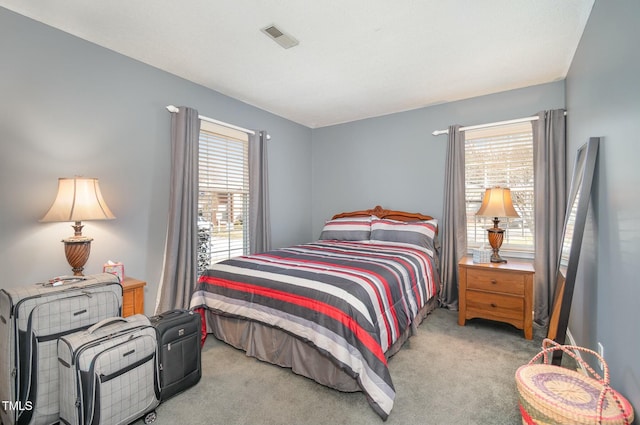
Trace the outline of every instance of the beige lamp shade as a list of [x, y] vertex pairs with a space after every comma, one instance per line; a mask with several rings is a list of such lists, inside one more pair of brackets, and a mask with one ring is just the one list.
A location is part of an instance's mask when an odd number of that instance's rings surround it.
[[486, 189], [482, 204], [476, 214], [477, 216], [486, 217], [519, 217], [519, 215], [516, 211], [513, 206], [510, 189], [506, 188], [495, 187], [495, 188]]
[[53, 204], [40, 222], [73, 222], [91, 220], [101, 220], [114, 219], [115, 217], [103, 199], [97, 178], [87, 178], [76, 177], [72, 178], [58, 178], [58, 192], [55, 200]]

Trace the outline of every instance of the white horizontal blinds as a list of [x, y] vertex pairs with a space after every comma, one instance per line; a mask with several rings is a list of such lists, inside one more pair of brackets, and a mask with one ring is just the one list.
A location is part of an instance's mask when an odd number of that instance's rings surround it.
[[466, 130], [465, 135], [465, 175], [468, 248], [476, 248], [482, 245], [488, 246], [488, 242], [486, 228], [494, 226], [490, 218], [476, 217], [476, 213], [480, 206], [486, 189], [497, 186], [510, 188], [514, 206], [521, 218], [500, 218], [500, 227], [506, 230], [501, 252], [507, 251], [533, 253], [534, 249], [534, 181], [532, 127], [529, 121], [474, 130]]
[[248, 228], [245, 224], [249, 209], [248, 134], [211, 123], [202, 121], [199, 142], [199, 177], [198, 220], [200, 242], [198, 267], [200, 272], [207, 268], [213, 263], [248, 253]]

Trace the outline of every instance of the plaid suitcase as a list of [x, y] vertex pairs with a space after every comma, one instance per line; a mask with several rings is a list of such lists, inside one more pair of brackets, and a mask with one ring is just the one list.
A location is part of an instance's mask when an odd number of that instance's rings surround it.
[[157, 342], [155, 330], [146, 316], [139, 314], [125, 318], [117, 317], [106, 319], [94, 325], [89, 329], [65, 336], [58, 340], [58, 357], [60, 376], [60, 423], [73, 425], [128, 424], [146, 415], [145, 424], [155, 421], [155, 409], [159, 403], [158, 369], [157, 364]]
[[50, 283], [19, 286], [0, 290], [0, 397], [2, 401], [0, 417], [4, 425], [44, 425], [56, 423], [59, 419], [57, 345], [57, 337], [84, 329], [105, 318], [120, 314], [122, 302], [122, 288], [117, 277], [110, 273], [84, 276], [77, 276], [72, 280], [56, 282], [55, 286]]
[[151, 324], [156, 328], [158, 341], [161, 397], [162, 402], [197, 384], [201, 377], [201, 349], [200, 344], [201, 316], [189, 310], [182, 310], [178, 309], [165, 312], [150, 318]]

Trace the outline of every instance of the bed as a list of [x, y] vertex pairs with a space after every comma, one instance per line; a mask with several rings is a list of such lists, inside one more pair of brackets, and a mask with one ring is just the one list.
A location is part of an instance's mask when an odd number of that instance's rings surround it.
[[393, 408], [395, 390], [387, 365], [389, 358], [398, 351], [422, 321], [436, 306], [439, 288], [437, 221], [430, 216], [378, 208], [337, 214], [326, 222], [318, 241], [258, 254], [234, 258], [215, 264], [201, 276], [192, 296], [190, 306], [203, 315], [203, 339], [210, 334], [260, 360], [288, 368], [323, 385], [345, 392], [363, 391], [372, 408], [385, 421]]

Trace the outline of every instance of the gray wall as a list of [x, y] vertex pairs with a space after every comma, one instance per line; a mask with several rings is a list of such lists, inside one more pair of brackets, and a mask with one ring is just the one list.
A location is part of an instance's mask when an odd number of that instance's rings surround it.
[[192, 106], [201, 114], [247, 128], [267, 130], [272, 136], [269, 146], [269, 156], [273, 245], [278, 247], [310, 240], [311, 198], [311, 129], [299, 125], [21, 16], [0, 7], [0, 253], [1, 287], [36, 282], [70, 272], [60, 240], [73, 234], [68, 223], [38, 223], [55, 197], [58, 177], [80, 175], [99, 178], [105, 199], [118, 219], [106, 222], [85, 222], [84, 234], [94, 238], [86, 273], [100, 272], [106, 259], [119, 260], [125, 264], [125, 273], [148, 281], [145, 297], [147, 314], [154, 306], [162, 262], [167, 213], [170, 164], [170, 115], [165, 106], [171, 104]]
[[640, 2], [634, 0], [596, 1], [566, 79], [567, 119], [570, 151], [574, 158], [576, 149], [594, 135], [601, 138], [591, 209], [587, 225], [571, 313], [569, 327], [577, 343], [595, 350], [598, 342], [603, 343], [605, 358], [611, 370], [612, 386], [628, 398], [640, 410], [640, 333], [638, 329], [638, 301], [640, 297], [640, 282], [638, 270], [640, 255], [640, 169], [638, 162], [640, 154], [640, 56], [637, 51], [640, 38]]
[[371, 208], [378, 205], [386, 208], [422, 212], [438, 218], [442, 218], [444, 177], [447, 135], [433, 136], [431, 131], [445, 129], [451, 124], [472, 125], [530, 116], [542, 110], [564, 108], [564, 81], [552, 83], [490, 95], [339, 125], [314, 130], [312, 148], [313, 236], [318, 237], [323, 223], [336, 212]]

